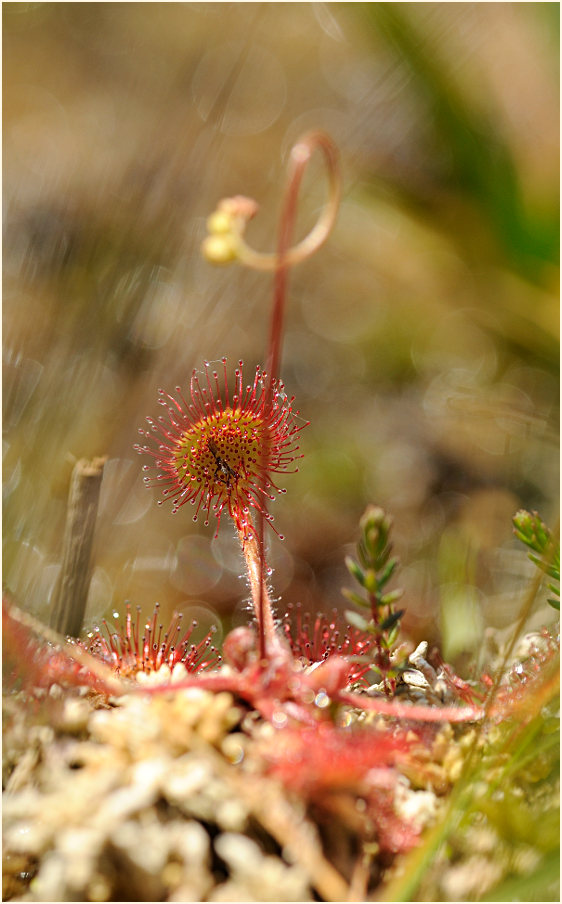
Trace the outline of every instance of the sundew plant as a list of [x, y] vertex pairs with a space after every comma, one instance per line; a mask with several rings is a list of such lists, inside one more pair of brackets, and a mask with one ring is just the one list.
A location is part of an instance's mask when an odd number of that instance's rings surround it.
[[[261, 364], [250, 373], [241, 361], [195, 362], [187, 384], [158, 389], [161, 413], [148, 416], [135, 446], [146, 483], [171, 516], [202, 521], [210, 541], [233, 524], [253, 609], [219, 644], [213, 628], [200, 639], [178, 611], [167, 625], [156, 606], [150, 615], [130, 604], [90, 631], [73, 631], [68, 620], [46, 629], [6, 598], [4, 612], [9, 678], [5, 795], [7, 899], [139, 900], [458, 900], [555, 900], [557, 892], [557, 703], [559, 640], [555, 624], [527, 634], [524, 628], [536, 597], [547, 591], [555, 608], [559, 581], [558, 539], [536, 513], [517, 512], [513, 526], [538, 567], [517, 622], [493, 661], [459, 676], [429, 638], [413, 645], [401, 625], [409, 603], [396, 581], [401, 565], [393, 550], [393, 515], [368, 499], [358, 529], [356, 552], [345, 559], [350, 581], [342, 591], [349, 608], [314, 614], [277, 596], [269, 557], [272, 544], [291, 541], [279, 535], [271, 508], [280, 504], [306, 451], [306, 428], [315, 410], [302, 411], [280, 374], [291, 270], [306, 263], [327, 241], [337, 217], [341, 191], [339, 155], [333, 140], [322, 131], [304, 134], [291, 149], [276, 251], [259, 253], [245, 241], [246, 226], [259, 210], [253, 200], [240, 196], [223, 199], [209, 218], [202, 253], [209, 264], [250, 267], [274, 278], [268, 341]], [[324, 159], [328, 193], [316, 223], [301, 242], [294, 242], [300, 185], [312, 156]], [[72, 544], [89, 557], [89, 538], [74, 528]], [[76, 488], [68, 523], [86, 506]], [[58, 794], [75, 803], [62, 822]]]

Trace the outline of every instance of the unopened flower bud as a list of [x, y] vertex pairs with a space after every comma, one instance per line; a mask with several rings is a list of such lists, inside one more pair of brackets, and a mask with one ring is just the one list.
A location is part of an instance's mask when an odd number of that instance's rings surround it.
[[230, 232], [223, 234], [212, 234], [206, 237], [202, 244], [201, 248], [203, 255], [209, 262], [221, 265], [228, 264], [236, 260], [238, 256], [236, 239]]
[[227, 211], [215, 210], [208, 218], [206, 222], [208, 232], [213, 235], [223, 235], [231, 232], [233, 227], [233, 220], [231, 215]]

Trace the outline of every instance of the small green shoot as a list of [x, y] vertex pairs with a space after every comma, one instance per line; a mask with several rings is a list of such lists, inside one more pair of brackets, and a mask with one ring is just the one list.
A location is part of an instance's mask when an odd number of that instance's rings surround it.
[[391, 655], [399, 634], [400, 622], [405, 610], [397, 610], [393, 606], [402, 595], [402, 590], [387, 591], [386, 587], [398, 567], [398, 559], [391, 556], [392, 546], [390, 539], [392, 520], [380, 507], [370, 505], [360, 520], [361, 537], [357, 546], [357, 560], [349, 556], [345, 560], [350, 574], [362, 588], [362, 594], [344, 588], [343, 595], [366, 614], [352, 610], [346, 610], [346, 617], [351, 625], [375, 637], [375, 658], [372, 669], [380, 675], [385, 693], [390, 696], [395, 691], [398, 669], [392, 662]]
[[537, 512], [531, 513], [525, 510], [519, 510], [513, 518], [514, 532], [518, 539], [533, 551], [529, 556], [532, 562], [556, 583], [548, 583], [547, 587], [556, 597], [548, 599], [549, 604], [559, 611], [560, 607], [560, 545], [558, 540], [540, 518]]

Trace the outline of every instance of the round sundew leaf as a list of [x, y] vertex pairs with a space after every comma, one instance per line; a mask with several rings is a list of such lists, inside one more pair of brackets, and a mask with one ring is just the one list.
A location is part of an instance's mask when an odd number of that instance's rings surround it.
[[194, 520], [203, 512], [207, 524], [213, 514], [219, 523], [224, 510], [233, 518], [239, 531], [254, 531], [250, 513], [253, 508], [271, 521], [267, 506], [281, 490], [274, 481], [273, 475], [293, 472], [295, 460], [300, 457], [296, 443], [299, 432], [307, 424], [297, 421], [297, 414], [280, 381], [267, 382], [265, 374], [257, 367], [253, 383], [244, 387], [241, 361], [235, 372], [234, 386], [229, 386], [224, 358], [222, 378], [205, 363], [203, 372], [193, 371], [190, 386], [190, 402], [183, 396], [180, 388], [176, 387], [176, 397], [160, 389], [160, 401], [168, 413], [156, 420], [147, 418], [150, 429], [138, 431], [147, 439], [146, 445], [136, 445], [137, 452], [153, 456], [154, 466], [144, 468], [154, 473], [144, 478], [147, 485], [161, 487], [163, 497], [172, 501], [174, 512], [188, 502], [195, 507]]

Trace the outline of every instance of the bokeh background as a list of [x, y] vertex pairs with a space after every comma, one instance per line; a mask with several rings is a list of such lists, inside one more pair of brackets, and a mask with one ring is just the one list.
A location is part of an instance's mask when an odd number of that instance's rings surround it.
[[[354, 549], [360, 517], [368, 501], [382, 505], [393, 515], [409, 637], [439, 642], [453, 662], [482, 650], [487, 628], [508, 631], [528, 590], [532, 568], [511, 534], [511, 516], [521, 506], [537, 510], [554, 527], [558, 517], [559, 4], [555, 3], [4, 3], [3, 8], [4, 118], [4, 582], [20, 605], [47, 623], [60, 562], [69, 478], [76, 459], [107, 455], [86, 626], [133, 601], [148, 614], [157, 600], [165, 615], [177, 609], [228, 628], [247, 619], [247, 592], [234, 537], [227, 523], [217, 539], [184, 508], [174, 517], [142, 483], [142, 460], [132, 450], [145, 416], [158, 414], [157, 389], [187, 384], [191, 370], [205, 359], [243, 359], [250, 371], [264, 359], [271, 293], [271, 278], [237, 267], [214, 269], [199, 254], [206, 218], [222, 196], [243, 192], [261, 204], [246, 236], [257, 249], [273, 250], [288, 151], [303, 130], [320, 127], [331, 134], [341, 152], [345, 188], [338, 224], [326, 247], [292, 272], [282, 375], [310, 426], [301, 436], [305, 459], [272, 510], [285, 541], [272, 540], [273, 581], [280, 609], [299, 601], [312, 612], [345, 607], [340, 588], [350, 584], [342, 559]], [[326, 192], [321, 157], [310, 165], [302, 192], [298, 228], [302, 235], [313, 223]], [[536, 625], [550, 617], [539, 599], [534, 617]]]

